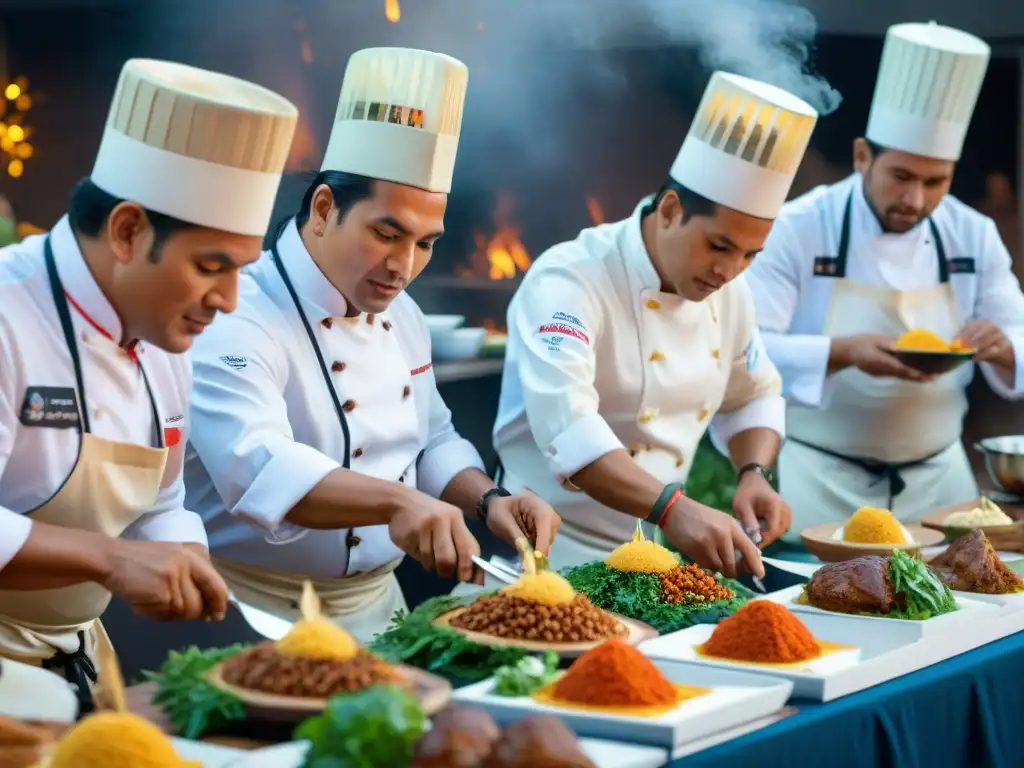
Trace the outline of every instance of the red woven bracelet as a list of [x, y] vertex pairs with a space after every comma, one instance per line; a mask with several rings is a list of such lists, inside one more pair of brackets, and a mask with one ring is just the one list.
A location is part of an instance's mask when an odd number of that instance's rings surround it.
[[682, 489], [677, 489], [670, 497], [658, 522], [658, 527], [662, 530], [664, 530], [671, 511], [677, 501], [685, 495]]

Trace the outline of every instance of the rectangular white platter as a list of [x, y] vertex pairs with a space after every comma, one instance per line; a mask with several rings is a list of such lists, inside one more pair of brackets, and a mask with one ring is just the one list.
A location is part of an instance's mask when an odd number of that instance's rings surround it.
[[753, 673], [775, 676], [793, 683], [792, 697], [817, 701], [828, 701], [874, 685], [903, 673], [904, 656], [900, 652], [913, 647], [920, 639], [920, 632], [906, 622], [867, 622], [854, 617], [817, 613], [808, 613], [798, 616], [817, 639], [853, 647], [853, 650], [838, 651], [800, 665], [788, 666], [762, 666], [700, 656], [694, 649], [708, 640], [715, 629], [715, 625], [698, 625], [642, 643], [638, 648], [651, 658], [677, 661], [718, 668], [740, 669]]
[[674, 750], [689, 742], [778, 712], [789, 698], [793, 687], [790, 681], [749, 672], [655, 660], [655, 664], [670, 682], [713, 689], [709, 694], [684, 702], [670, 712], [654, 717], [640, 717], [562, 708], [537, 702], [530, 697], [504, 697], [493, 693], [494, 678], [456, 690], [452, 697], [461, 703], [485, 708], [503, 725], [531, 714], [553, 714], [559, 717], [579, 736], [629, 742]]
[[[935, 633], [945, 635], [955, 628], [973, 623], [999, 611], [997, 606], [971, 598], [956, 596], [958, 610], [922, 621], [915, 621], [863, 615], [849, 617], [878, 625], [887, 624], [905, 625], [915, 629], [921, 638]], [[765, 599], [782, 604], [793, 612], [804, 614], [815, 614], [829, 616], [840, 616], [844, 615], [796, 602], [803, 591], [803, 586], [798, 585], [765, 595], [754, 599]]]
[[1020, 592], [1007, 594], [986, 594], [955, 591], [953, 593], [959, 603], [964, 598], [994, 605], [1006, 611], [1015, 611], [1024, 609], [1024, 592]]

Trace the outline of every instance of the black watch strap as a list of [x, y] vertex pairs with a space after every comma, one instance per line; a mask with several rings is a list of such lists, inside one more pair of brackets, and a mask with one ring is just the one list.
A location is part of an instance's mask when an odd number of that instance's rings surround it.
[[737, 482], [747, 473], [753, 473], [761, 476], [771, 484], [773, 480], [773, 478], [771, 470], [758, 463], [748, 463], [739, 468], [737, 475]]
[[496, 497], [508, 497], [512, 495], [508, 490], [499, 486], [487, 490], [480, 498], [477, 504], [477, 515], [482, 522], [486, 523], [487, 519], [489, 503]]

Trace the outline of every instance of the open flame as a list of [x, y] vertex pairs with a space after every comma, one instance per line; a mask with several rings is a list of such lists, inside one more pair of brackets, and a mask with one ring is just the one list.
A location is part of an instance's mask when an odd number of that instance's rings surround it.
[[401, 12], [398, 0], [385, 0], [385, 16], [388, 21], [392, 23], [398, 23], [400, 20]]
[[586, 198], [586, 205], [589, 217], [594, 225], [599, 225], [604, 223], [606, 219], [600, 203], [597, 198], [589, 194]]

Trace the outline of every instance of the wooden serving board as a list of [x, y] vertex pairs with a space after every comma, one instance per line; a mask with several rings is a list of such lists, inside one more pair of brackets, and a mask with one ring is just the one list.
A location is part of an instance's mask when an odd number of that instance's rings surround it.
[[[272, 694], [238, 687], [224, 681], [222, 675], [222, 663], [211, 669], [206, 678], [213, 686], [236, 697], [246, 704], [248, 717], [265, 722], [296, 723], [323, 712], [329, 701], [325, 698], [305, 698]], [[395, 668], [411, 686], [411, 691], [419, 701], [422, 709], [427, 716], [432, 716], [447, 706], [451, 699], [452, 687], [448, 680], [419, 669], [397, 664]]]
[[[560, 658], [568, 659], [577, 657], [601, 644], [604, 640], [574, 643], [553, 643], [538, 641], [508, 639], [462, 629], [451, 625], [451, 621], [467, 609], [468, 606], [456, 609], [440, 616], [433, 622], [437, 626], [447, 628], [464, 636], [471, 641], [483, 646], [500, 648], [509, 647], [521, 648], [533, 652], [554, 651]], [[658, 636], [658, 632], [650, 625], [615, 614], [611, 614], [627, 631], [626, 635], [617, 635], [630, 645], [634, 646]]]
[[[1024, 507], [1000, 503], [998, 505], [1007, 515], [1015, 520], [1014, 525], [984, 526], [980, 528], [995, 550], [1007, 552], [1024, 552]], [[947, 540], [951, 541], [972, 530], [965, 528], [948, 528], [943, 525], [944, 520], [952, 513], [972, 510], [980, 504], [979, 500], [942, 509], [929, 514], [922, 518], [921, 525], [926, 528], [944, 533]]]

